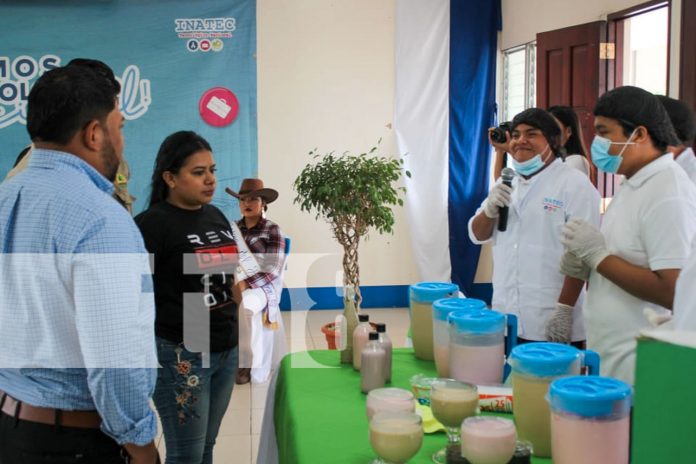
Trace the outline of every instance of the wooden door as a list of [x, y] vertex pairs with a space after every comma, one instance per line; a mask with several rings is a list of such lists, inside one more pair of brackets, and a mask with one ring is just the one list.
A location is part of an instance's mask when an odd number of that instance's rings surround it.
[[[692, 109], [696, 109], [696, 29], [693, 22], [696, 17], [696, 0], [682, 0], [682, 4], [680, 52], [680, 66], [679, 75], [680, 87], [679, 98], [691, 105]], [[694, 147], [696, 150], [696, 141], [694, 141]]]
[[[606, 91], [608, 66], [607, 61], [600, 53], [602, 43], [606, 41], [607, 27], [606, 21], [598, 21], [537, 34], [537, 107], [546, 108], [555, 105], [563, 105], [572, 107], [577, 112], [588, 151], [594, 136], [594, 118], [592, 112], [598, 97]], [[597, 186], [602, 197], [612, 197], [614, 183], [612, 178], [599, 171], [597, 181]]]

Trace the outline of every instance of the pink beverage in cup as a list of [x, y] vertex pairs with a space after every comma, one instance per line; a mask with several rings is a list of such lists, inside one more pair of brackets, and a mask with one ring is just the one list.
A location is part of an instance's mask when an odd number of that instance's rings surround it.
[[507, 464], [514, 455], [516, 444], [516, 429], [512, 420], [493, 416], [478, 416], [468, 418], [463, 421], [461, 429], [461, 454], [472, 464]]
[[629, 464], [629, 450], [631, 387], [625, 383], [613, 378], [593, 376], [573, 376], [559, 379], [551, 383], [547, 398], [551, 408], [551, 428], [552, 458], [554, 462], [568, 464], [600, 463]]
[[407, 390], [396, 388], [378, 388], [369, 392], [366, 403], [366, 410], [369, 421], [375, 414], [381, 412], [415, 412], [415, 400], [413, 394]]

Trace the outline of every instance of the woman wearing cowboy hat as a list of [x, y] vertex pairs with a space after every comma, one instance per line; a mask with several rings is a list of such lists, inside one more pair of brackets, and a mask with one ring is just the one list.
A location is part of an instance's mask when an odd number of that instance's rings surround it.
[[249, 276], [245, 275], [238, 279], [238, 286], [244, 297], [240, 317], [240, 363], [236, 380], [238, 384], [244, 384], [253, 379], [254, 383], [264, 382], [269, 376], [271, 367], [285, 349], [281, 318], [277, 316], [277, 322], [273, 323], [268, 319], [269, 313], [278, 314], [279, 309], [278, 305], [282, 288], [282, 273], [285, 261], [285, 239], [278, 225], [265, 218], [265, 212], [268, 208], [268, 204], [276, 200], [279, 194], [275, 189], [265, 188], [262, 179], [248, 178], [243, 180], [238, 193], [227, 187], [226, 192], [239, 200], [240, 211], [242, 218], [236, 222], [244, 241], [258, 263], [258, 271]]

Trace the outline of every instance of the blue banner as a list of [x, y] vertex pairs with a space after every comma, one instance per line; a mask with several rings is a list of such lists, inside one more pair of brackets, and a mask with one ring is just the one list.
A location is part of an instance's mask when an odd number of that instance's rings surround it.
[[497, 36], [501, 26], [501, 5], [499, 0], [484, 2], [477, 0], [452, 0], [450, 4], [450, 58], [449, 93], [450, 97], [449, 114], [449, 192], [448, 206], [449, 228], [449, 246], [452, 271], [451, 278], [467, 296], [489, 300], [490, 286], [481, 288], [473, 283], [480, 254], [480, 246], [472, 244], [468, 236], [468, 222], [488, 193], [488, 166], [490, 149], [487, 137], [487, 128], [493, 126], [495, 111], [495, 93]]
[[255, 177], [257, 173], [256, 54], [256, 0], [166, 0], [119, 0], [86, 2], [61, 0], [52, 2], [41, 1], [3, 2], [0, 22], [3, 38], [0, 48], [0, 181], [11, 168], [19, 152], [30, 142], [26, 130], [26, 99], [32, 85], [43, 72], [68, 63], [73, 58], [99, 59], [111, 67], [122, 85], [120, 104], [126, 123], [124, 128], [125, 154], [132, 176], [128, 185], [130, 193], [136, 197], [134, 212], [142, 211], [147, 203], [154, 160], [159, 146], [166, 136], [178, 130], [195, 130], [210, 142], [218, 168], [218, 188], [213, 203], [232, 218], [240, 216], [235, 200], [224, 192], [224, 187], [229, 186], [236, 190], [244, 177]]

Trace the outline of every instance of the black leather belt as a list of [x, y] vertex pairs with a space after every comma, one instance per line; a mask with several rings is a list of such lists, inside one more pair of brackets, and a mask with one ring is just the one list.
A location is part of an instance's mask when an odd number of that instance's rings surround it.
[[9, 416], [21, 420], [44, 424], [68, 427], [85, 428], [99, 428], [101, 424], [101, 418], [96, 411], [70, 411], [51, 408], [39, 407], [34, 406], [18, 401], [0, 390], [0, 411]]

